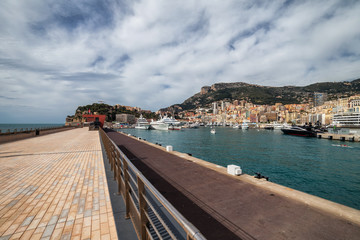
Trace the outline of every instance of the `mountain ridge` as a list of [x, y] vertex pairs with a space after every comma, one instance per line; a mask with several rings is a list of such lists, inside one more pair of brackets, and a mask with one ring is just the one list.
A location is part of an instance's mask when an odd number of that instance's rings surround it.
[[301, 87], [297, 86], [288, 86], [278, 87], [264, 86], [255, 84], [251, 84], [243, 82], [225, 83], [226, 82], [215, 83], [210, 86], [203, 86], [199, 92], [190, 97], [180, 104], [174, 104], [166, 108], [160, 109], [160, 111], [177, 112], [185, 110], [193, 110], [199, 107], [209, 107], [212, 102], [219, 101], [245, 100], [255, 104], [270, 105], [277, 103], [292, 104], [307, 103], [315, 92], [327, 93], [328, 99], [331, 100], [339, 97], [343, 97], [360, 94], [360, 78], [351, 81], [335, 82], [324, 82], [316, 83]]

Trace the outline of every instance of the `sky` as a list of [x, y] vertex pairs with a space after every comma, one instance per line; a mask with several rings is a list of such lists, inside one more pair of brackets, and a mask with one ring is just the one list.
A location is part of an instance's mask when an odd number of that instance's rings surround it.
[[348, 81], [360, 78], [360, 1], [343, 0], [289, 1], [195, 0], [137, 0], [0, 0], [0, 123], [64, 123], [67, 115], [73, 115], [77, 107], [102, 101], [111, 105], [120, 104], [154, 111], [183, 101], [200, 91], [201, 87], [220, 82], [242, 82], [270, 86], [303, 86], [318, 82], [339, 81]]

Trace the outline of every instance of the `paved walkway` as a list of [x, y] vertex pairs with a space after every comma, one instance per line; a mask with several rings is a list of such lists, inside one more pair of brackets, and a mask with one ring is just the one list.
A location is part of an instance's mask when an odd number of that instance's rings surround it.
[[[284, 187], [266, 181], [258, 180], [246, 175], [233, 177], [218, 171], [216, 165], [213, 169], [196, 163], [200, 160], [190, 157], [183, 157], [187, 154], [168, 153], [161, 147], [121, 134], [109, 131], [108, 134], [142, 173], [169, 201], [181, 213], [209, 239], [235, 239], [231, 236], [223, 237], [228, 233], [219, 227], [219, 223], [236, 234], [238, 239], [320, 239], [360, 239], [360, 211], [353, 209], [289, 189], [285, 192], [291, 192], [296, 195], [291, 198], [279, 190]], [[352, 212], [353, 220], [348, 220], [342, 217], [345, 211]], [[334, 208], [338, 214], [334, 214], [327, 208]], [[207, 215], [199, 211], [199, 207], [209, 214]], [[264, 184], [272, 186], [267, 188], [259, 186]]]
[[117, 235], [112, 208], [110, 201], [98, 132], [83, 128], [0, 145], [0, 240], [11, 239], [117, 239]]

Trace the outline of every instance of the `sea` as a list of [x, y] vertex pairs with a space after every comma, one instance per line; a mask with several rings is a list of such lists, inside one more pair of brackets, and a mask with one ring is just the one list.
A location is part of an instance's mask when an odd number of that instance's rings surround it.
[[44, 129], [48, 128], [59, 127], [64, 126], [64, 124], [58, 123], [42, 123], [38, 124], [0, 124], [0, 129], [2, 133], [9, 132], [7, 131], [14, 132], [15, 128], [18, 132], [21, 129], [25, 130], [27, 128], [28, 130], [33, 129]]
[[197, 129], [186, 129], [179, 131], [168, 131], [133, 129], [121, 129], [122, 132], [145, 139], [150, 142], [159, 144], [163, 146], [172, 145], [174, 150], [185, 153], [189, 153], [193, 156], [224, 167], [230, 164], [240, 165], [244, 173], [251, 175], [258, 171], [265, 176], [269, 177], [269, 181], [314, 195], [360, 210], [360, 142], [347, 142], [285, 135], [279, 130], [272, 130], [254, 129], [244, 130], [227, 127], [216, 127], [216, 134], [211, 134], [209, 127], [201, 127]]

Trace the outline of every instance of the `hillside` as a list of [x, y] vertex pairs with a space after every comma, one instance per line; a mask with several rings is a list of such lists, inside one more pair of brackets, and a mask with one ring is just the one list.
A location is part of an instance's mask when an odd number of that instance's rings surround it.
[[312, 97], [314, 92], [327, 93], [329, 100], [356, 94], [360, 94], [360, 79], [359, 79], [348, 82], [329, 82], [317, 83], [302, 87], [289, 86], [279, 87], [272, 87], [249, 84], [241, 82], [233, 83], [217, 83], [210, 86], [206, 86], [202, 87], [200, 92], [187, 99], [182, 103], [173, 105], [167, 108], [161, 109], [163, 111], [173, 111], [178, 112], [178, 111], [195, 109], [199, 107], [209, 107], [212, 102], [224, 100], [228, 101], [237, 100], [246, 100], [255, 104], [264, 104], [271, 105], [276, 103], [291, 104], [308, 103]]
[[91, 114], [96, 112], [97, 114], [106, 115], [106, 120], [109, 121], [115, 121], [116, 117], [116, 114], [120, 114], [122, 113], [134, 115], [135, 117], [139, 117], [141, 113], [145, 118], [150, 119], [152, 118], [157, 120], [158, 116], [157, 114], [153, 112], [143, 111], [131, 110], [127, 110], [125, 106], [118, 105], [112, 106], [107, 104], [101, 103], [94, 103], [90, 105], [80, 106], [76, 109], [75, 114], [71, 116], [66, 116], [69, 118], [82, 118], [83, 113], [87, 113], [90, 109]]

